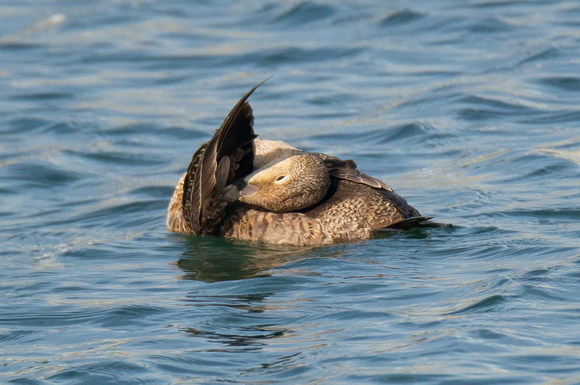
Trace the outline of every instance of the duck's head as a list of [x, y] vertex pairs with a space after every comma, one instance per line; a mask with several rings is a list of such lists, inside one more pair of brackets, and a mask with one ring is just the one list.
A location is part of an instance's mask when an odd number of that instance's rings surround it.
[[240, 201], [249, 204], [261, 207], [271, 212], [286, 212], [300, 210], [311, 206], [321, 201], [327, 193], [330, 185], [330, 176], [327, 168], [318, 157], [308, 154], [302, 154], [289, 157], [280, 161], [276, 160], [245, 177], [246, 186], [241, 192]]

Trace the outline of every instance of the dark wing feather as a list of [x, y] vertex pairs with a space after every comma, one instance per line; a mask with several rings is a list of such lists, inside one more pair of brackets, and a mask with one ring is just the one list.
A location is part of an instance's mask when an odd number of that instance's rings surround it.
[[390, 187], [383, 182], [376, 178], [370, 176], [366, 174], [355, 168], [340, 168], [336, 169], [329, 169], [330, 175], [336, 178], [341, 179], [348, 180], [357, 183], [364, 184], [377, 189], [383, 189], [389, 191], [394, 191]]
[[254, 146], [253, 115], [251, 106], [246, 101], [249, 97], [263, 82], [249, 91], [234, 107], [209, 142], [205, 143], [196, 151], [188, 168], [184, 184], [182, 208], [186, 222], [195, 234], [209, 234], [214, 233], [224, 214], [227, 204], [232, 198], [232, 186], [252, 171], [254, 155]]
[[357, 183], [364, 184], [377, 189], [384, 189], [388, 191], [393, 191], [390, 187], [383, 182], [358, 170], [356, 163], [352, 160], [343, 160], [335, 157], [320, 153], [313, 153], [320, 157], [328, 168], [331, 176], [339, 179], [348, 180]]

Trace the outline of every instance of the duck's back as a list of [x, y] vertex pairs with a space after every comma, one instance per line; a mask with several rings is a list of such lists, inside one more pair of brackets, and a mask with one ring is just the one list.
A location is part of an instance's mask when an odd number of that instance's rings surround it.
[[306, 214], [311, 217], [318, 218], [322, 224], [326, 234], [336, 242], [345, 242], [371, 238], [376, 231], [390, 227], [409, 218], [420, 217], [419, 212], [407, 203], [405, 199], [392, 191], [374, 188], [364, 184], [342, 179], [334, 179], [328, 199], [322, 202]]

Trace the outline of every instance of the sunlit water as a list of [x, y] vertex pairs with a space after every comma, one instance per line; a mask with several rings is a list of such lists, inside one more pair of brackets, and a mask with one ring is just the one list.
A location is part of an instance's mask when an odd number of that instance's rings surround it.
[[[302, 383], [403, 383], [480, 384], [533, 383], [568, 384], [580, 382], [580, 6], [574, 1], [352, 1], [116, 1], [1, 1], [0, 6], [0, 382], [17, 384]], [[194, 150], [211, 136], [235, 102], [255, 84], [274, 74], [252, 97], [256, 132], [263, 138], [283, 140], [301, 148], [355, 160], [363, 171], [383, 179], [423, 213], [455, 227], [411, 231], [360, 243], [308, 249], [291, 249], [166, 233], [164, 219], [168, 201]]]

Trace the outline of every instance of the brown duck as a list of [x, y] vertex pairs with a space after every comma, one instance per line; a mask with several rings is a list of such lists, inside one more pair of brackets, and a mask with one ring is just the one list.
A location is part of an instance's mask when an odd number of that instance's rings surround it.
[[439, 225], [429, 221], [384, 183], [359, 171], [353, 160], [342, 160], [325, 154], [304, 152], [282, 142], [257, 139], [253, 129], [253, 112], [247, 100], [261, 83], [246, 94], [231, 111], [210, 141], [204, 144], [195, 152], [187, 171], [176, 187], [168, 209], [167, 224], [170, 231], [205, 235], [214, 235], [244, 240], [293, 245], [317, 245], [347, 242], [368, 239], [383, 231], [408, 229], [414, 227], [430, 227]]

